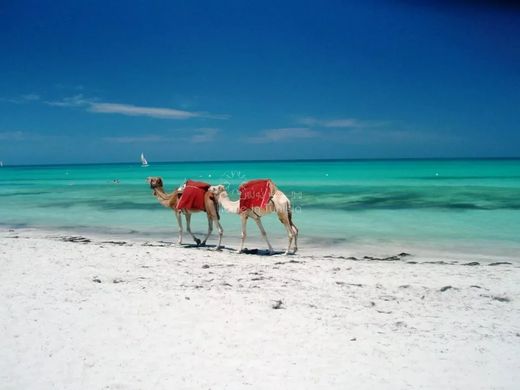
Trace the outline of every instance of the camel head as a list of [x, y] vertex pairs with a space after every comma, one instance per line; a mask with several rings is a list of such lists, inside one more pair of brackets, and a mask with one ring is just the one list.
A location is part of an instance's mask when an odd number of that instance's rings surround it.
[[210, 186], [208, 190], [208, 192], [212, 193], [213, 194], [218, 198], [218, 196], [222, 193], [227, 191], [223, 185], [217, 185], [215, 186]]
[[148, 176], [147, 181], [150, 185], [150, 187], [154, 190], [159, 187], [163, 187], [163, 182], [161, 177], [149, 177]]

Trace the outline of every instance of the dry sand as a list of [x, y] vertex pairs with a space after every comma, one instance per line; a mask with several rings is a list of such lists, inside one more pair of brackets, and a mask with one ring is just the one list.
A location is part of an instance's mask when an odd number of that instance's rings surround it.
[[69, 240], [58, 234], [23, 230], [1, 230], [0, 235], [0, 389], [410, 389], [518, 389], [520, 377], [520, 259], [511, 259], [511, 264], [492, 265], [494, 261], [478, 259], [478, 265], [463, 265], [472, 260], [423, 259], [413, 254], [391, 257], [385, 260], [330, 257], [324, 251], [285, 257], [237, 254], [227, 250], [217, 252], [203, 248], [180, 248], [163, 242], [103, 242], [111, 239]]

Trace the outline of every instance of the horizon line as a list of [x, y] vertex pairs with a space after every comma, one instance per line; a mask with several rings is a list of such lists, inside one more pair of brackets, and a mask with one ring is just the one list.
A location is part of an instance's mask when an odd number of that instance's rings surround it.
[[[233, 162], [240, 163], [256, 163], [279, 162], [329, 162], [352, 161], [431, 161], [438, 160], [442, 161], [455, 160], [520, 160], [520, 156], [510, 156], [508, 157], [406, 157], [386, 158], [382, 157], [368, 158], [326, 158], [322, 159], [318, 158], [302, 159], [255, 159], [247, 160], [243, 159], [233, 160], [201, 160], [155, 161], [151, 161], [149, 165], [158, 164], [193, 164], [216, 163], [229, 163]], [[69, 163], [49, 163], [27, 164], [19, 164], [9, 165], [3, 164], [3, 168], [30, 167], [55, 166], [73, 166], [96, 165], [127, 165], [131, 164], [140, 165], [139, 161], [127, 161], [125, 162], [99, 162]]]

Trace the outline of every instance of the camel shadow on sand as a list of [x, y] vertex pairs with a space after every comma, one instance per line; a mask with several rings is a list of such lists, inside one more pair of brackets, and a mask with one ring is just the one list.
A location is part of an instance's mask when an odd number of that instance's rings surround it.
[[[241, 253], [242, 254], [251, 255], [264, 256], [268, 256], [279, 255], [284, 254], [284, 251], [275, 251], [271, 254], [268, 249], [260, 249], [256, 248], [250, 249], [245, 247]], [[215, 250], [216, 245], [212, 244], [201, 245], [191, 244], [182, 244], [182, 248], [194, 248], [211, 250]], [[237, 252], [236, 248], [221, 246], [220, 251]]]

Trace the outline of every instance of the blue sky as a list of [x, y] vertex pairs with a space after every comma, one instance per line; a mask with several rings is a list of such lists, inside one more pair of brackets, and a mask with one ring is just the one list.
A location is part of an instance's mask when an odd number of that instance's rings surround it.
[[471, 157], [520, 157], [520, 9], [514, 2], [381, 0], [353, 1], [252, 1], [29, 1], [0, 1], [0, 159], [9, 164], [73, 163], [136, 161], [143, 150], [150, 161], [265, 159]]

